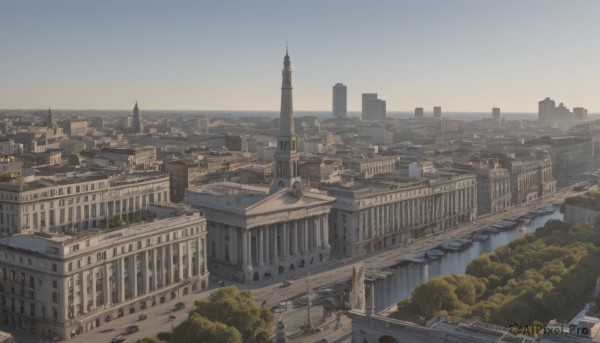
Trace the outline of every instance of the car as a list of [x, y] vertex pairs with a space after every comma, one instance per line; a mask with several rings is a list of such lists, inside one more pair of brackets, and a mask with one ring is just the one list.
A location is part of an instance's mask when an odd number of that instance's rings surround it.
[[141, 314], [138, 316], [138, 320], [141, 320], [139, 321], [147, 319], [147, 315], [145, 314]]
[[137, 325], [130, 325], [132, 326], [128, 326], [125, 331], [128, 334], [132, 334], [139, 331], [140, 329], [141, 328]]
[[125, 341], [125, 338], [117, 337], [118, 338], [114, 338], [109, 342], [112, 343], [121, 343]]
[[291, 281], [285, 281], [281, 283], [280, 287], [284, 288], [285, 287], [289, 287], [293, 284], [292, 283]]
[[175, 304], [175, 308], [178, 309], [182, 309], [186, 307], [186, 304], [183, 302], [179, 302]]

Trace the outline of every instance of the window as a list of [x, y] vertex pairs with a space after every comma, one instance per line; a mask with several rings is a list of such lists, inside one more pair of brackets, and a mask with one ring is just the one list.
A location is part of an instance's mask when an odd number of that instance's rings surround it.
[[57, 266], [54, 262], [52, 265], [52, 271], [56, 272], [57, 270]]
[[52, 296], [53, 303], [58, 303], [58, 297], [59, 299], [58, 292], [54, 292], [53, 291]]

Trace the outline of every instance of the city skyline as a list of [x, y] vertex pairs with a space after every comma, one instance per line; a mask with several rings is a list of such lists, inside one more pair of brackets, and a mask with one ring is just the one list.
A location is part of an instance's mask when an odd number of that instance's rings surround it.
[[138, 100], [144, 109], [167, 110], [278, 110], [279, 96], [271, 90], [279, 83], [279, 70], [275, 67], [288, 41], [298, 77], [294, 79], [297, 111], [331, 111], [331, 87], [338, 82], [348, 86], [348, 112], [360, 111], [362, 93], [377, 93], [387, 101], [389, 111], [411, 111], [416, 107], [429, 109], [440, 104], [445, 112], [490, 112], [492, 107], [500, 107], [505, 112], [537, 112], [537, 102], [548, 96], [570, 108], [581, 106], [597, 113], [600, 103], [594, 95], [592, 81], [600, 76], [592, 58], [599, 49], [593, 34], [599, 27], [593, 16], [600, 4], [590, 1], [577, 2], [577, 7], [564, 1], [498, 2], [457, 1], [383, 2], [373, 7], [359, 2], [313, 2], [281, 4], [269, 1], [256, 4], [235, 1], [217, 4], [182, 2], [167, 5], [159, 2], [120, 2], [84, 3], [64, 1], [59, 3], [25, 2], [0, 4], [0, 36], [5, 46], [3, 81], [0, 91], [0, 108], [125, 109]]

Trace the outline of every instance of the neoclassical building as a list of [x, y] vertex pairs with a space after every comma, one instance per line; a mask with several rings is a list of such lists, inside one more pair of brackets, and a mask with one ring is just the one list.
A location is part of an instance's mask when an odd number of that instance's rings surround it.
[[83, 174], [69, 173], [59, 176], [39, 178], [25, 183], [5, 182], [0, 183], [0, 234], [11, 234], [35, 231], [65, 232], [91, 229], [100, 227], [113, 217], [132, 219], [146, 209], [150, 203], [158, 203], [169, 202], [169, 176], [160, 172], [142, 172], [114, 176], [98, 173], [87, 173]]
[[327, 187], [329, 195], [336, 198], [331, 214], [330, 241], [332, 245], [332, 254], [336, 256], [352, 257], [393, 245], [410, 243], [416, 239], [455, 227], [460, 224], [473, 221], [477, 215], [477, 176], [473, 174], [462, 174], [405, 184], [389, 182], [367, 182], [346, 187], [342, 186]]
[[86, 332], [112, 320], [207, 287], [208, 275], [206, 264], [206, 220], [196, 212], [134, 225], [119, 229], [89, 232], [77, 236], [36, 232], [30, 235], [21, 234], [0, 238], [0, 321], [11, 328], [22, 329], [41, 336], [67, 340], [74, 335]]
[[208, 231], [208, 252], [209, 270], [215, 275], [245, 282], [252, 282], [324, 261], [329, 259], [329, 227], [328, 218], [332, 204], [335, 199], [323, 193], [302, 190], [298, 167], [297, 139], [294, 127], [290, 60], [287, 51], [284, 60], [283, 79], [281, 91], [280, 131], [277, 138], [277, 147], [274, 157], [274, 177], [270, 189], [259, 187], [221, 182], [187, 190], [184, 201], [201, 210], [206, 215]]

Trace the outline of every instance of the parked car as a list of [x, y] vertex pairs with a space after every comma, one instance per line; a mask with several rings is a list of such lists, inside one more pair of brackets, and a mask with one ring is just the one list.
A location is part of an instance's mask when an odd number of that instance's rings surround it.
[[285, 281], [279, 286], [283, 288], [285, 287], [288, 287], [292, 285], [292, 282], [290, 281]]
[[139, 321], [147, 319], [147, 315], [145, 314], [141, 314], [138, 316], [138, 320], [141, 320]]
[[119, 337], [115, 338], [114, 338], [109, 342], [112, 343], [121, 343], [125, 341], [125, 338]]
[[186, 304], [182, 302], [179, 302], [175, 304], [175, 309], [180, 310], [178, 309], [182, 309], [186, 307]]

